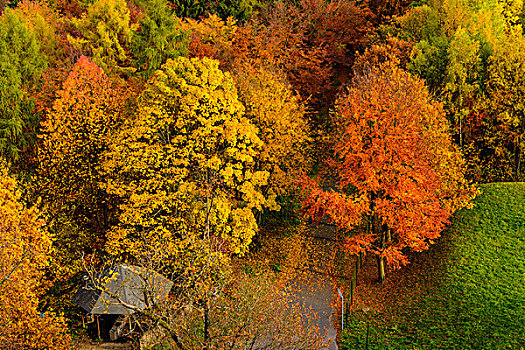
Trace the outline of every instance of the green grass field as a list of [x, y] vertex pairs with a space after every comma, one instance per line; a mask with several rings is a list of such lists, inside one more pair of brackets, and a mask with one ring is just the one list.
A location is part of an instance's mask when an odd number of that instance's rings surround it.
[[[470, 210], [462, 210], [454, 215], [450, 228], [445, 231], [439, 242], [428, 251], [413, 256], [412, 263], [400, 271], [392, 272], [387, 283], [383, 286], [364, 280], [358, 288], [358, 296], [353, 310], [348, 319], [347, 327], [341, 334], [340, 349], [366, 349], [367, 321], [369, 325], [368, 349], [416, 349], [525, 349], [525, 183], [496, 183], [481, 186], [482, 194], [475, 200], [476, 206]], [[370, 312], [364, 313], [361, 308], [370, 308]]]

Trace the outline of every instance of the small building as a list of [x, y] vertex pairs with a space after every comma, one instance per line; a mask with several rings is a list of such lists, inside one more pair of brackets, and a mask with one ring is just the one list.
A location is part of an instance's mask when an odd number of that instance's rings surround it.
[[114, 340], [122, 336], [126, 324], [131, 330], [133, 319], [132, 315], [166, 298], [174, 283], [155, 271], [140, 267], [124, 264], [118, 264], [96, 275], [85, 277], [85, 284], [77, 292], [73, 298], [74, 302], [85, 310], [92, 319], [96, 317], [99, 339], [100, 337], [100, 327], [98, 321], [99, 315], [120, 315], [110, 331], [110, 339]]

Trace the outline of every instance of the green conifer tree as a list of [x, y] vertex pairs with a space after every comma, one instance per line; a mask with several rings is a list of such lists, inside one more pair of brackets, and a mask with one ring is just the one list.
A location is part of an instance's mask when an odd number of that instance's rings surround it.
[[0, 17], [0, 155], [11, 161], [16, 161], [23, 150], [30, 144], [33, 139], [38, 118], [33, 112], [33, 102], [27, 93], [28, 87], [38, 80], [46, 66], [46, 58], [40, 54], [40, 48], [33, 31], [29, 30], [26, 23], [16, 10], [6, 9], [5, 13]]
[[144, 11], [142, 19], [139, 23], [140, 29], [134, 34], [132, 42], [132, 48], [135, 59], [134, 60], [135, 67], [146, 79], [162, 65], [169, 58], [173, 59], [182, 55], [187, 55], [187, 36], [182, 30], [180, 24], [180, 20], [174, 15], [173, 11], [168, 5], [167, 0], [139, 0], [138, 4]]

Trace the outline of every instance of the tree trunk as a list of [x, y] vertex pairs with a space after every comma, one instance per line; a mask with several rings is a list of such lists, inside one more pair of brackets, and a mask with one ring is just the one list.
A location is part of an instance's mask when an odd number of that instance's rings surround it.
[[[146, 309], [142, 311], [142, 312], [144, 316], [157, 323], [163, 328], [167, 331], [171, 338], [180, 350], [186, 350], [186, 348], [182, 343], [178, 335], [171, 325], [164, 320], [159, 316], [149, 311], [150, 309]], [[131, 310], [138, 311], [137, 309], [133, 309], [133, 307], [130, 307]]]
[[206, 170], [207, 194], [206, 192], [206, 217], [205, 238], [209, 240], [210, 234], [210, 212], [211, 208], [210, 201], [210, 187], [209, 170]]
[[382, 283], [383, 285], [386, 279], [384, 258], [379, 256], [377, 257], [378, 267], [378, 282]]
[[[385, 248], [385, 241], [387, 240], [387, 236], [389, 231], [387, 225], [381, 225], [379, 221], [378, 224], [378, 229], [380, 237], [380, 246], [381, 252], [383, 252]], [[379, 257], [378, 255], [377, 259], [378, 265], [378, 281], [383, 285], [386, 279], [385, 270], [385, 261], [384, 257]]]
[[517, 171], [516, 174], [516, 180], [519, 181], [520, 177], [520, 171], [521, 159], [521, 155], [519, 150], [517, 151], [519, 152], [518, 155]]
[[515, 151], [517, 159], [516, 172], [516, 181], [520, 181], [521, 160], [521, 149], [520, 140], [523, 136], [525, 131], [525, 118], [522, 113], [520, 113], [521, 119], [521, 121], [520, 126], [518, 130], [518, 135], [516, 138], [516, 142]]
[[208, 349], [208, 345], [210, 338], [209, 327], [210, 329], [209, 310], [209, 302], [207, 299], [204, 306], [204, 343], [205, 345], [203, 349]]
[[516, 181], [519, 181], [520, 172], [521, 160], [521, 153], [520, 140], [520, 136], [517, 137], [517, 138], [515, 151], [517, 160], [516, 169]]
[[459, 130], [460, 146], [461, 151], [463, 148], [463, 142], [462, 125], [462, 114], [460, 111], [459, 124]]
[[[373, 201], [377, 197], [373, 193], [371, 197], [372, 201], [371, 205], [370, 224], [369, 229], [371, 234], [375, 234], [379, 239], [379, 243], [377, 247], [382, 251], [384, 250], [385, 246], [386, 230], [387, 232], [388, 228], [385, 230], [381, 222], [381, 218], [378, 213], [373, 210]], [[382, 285], [386, 278], [385, 271], [385, 267], [384, 258], [380, 258], [378, 255], [377, 259], [378, 273], [378, 280]]]
[[392, 237], [391, 230], [390, 228], [387, 228], [386, 233], [386, 243], [387, 243], [392, 241]]

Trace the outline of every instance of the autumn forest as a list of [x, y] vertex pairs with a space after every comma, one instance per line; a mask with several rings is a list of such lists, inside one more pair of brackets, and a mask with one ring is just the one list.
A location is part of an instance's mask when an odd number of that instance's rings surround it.
[[[525, 14], [522, 0], [0, 0], [0, 350], [37, 350], [96, 349], [102, 343], [122, 345], [126, 349], [519, 349], [525, 347]], [[317, 286], [314, 274], [321, 276], [329, 291], [325, 301], [328, 315], [309, 306], [302, 287]], [[328, 339], [322, 321], [336, 333]]]

